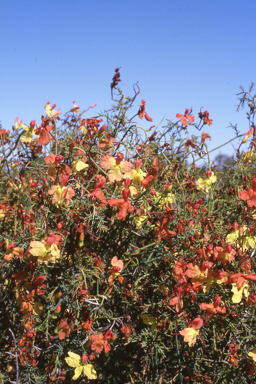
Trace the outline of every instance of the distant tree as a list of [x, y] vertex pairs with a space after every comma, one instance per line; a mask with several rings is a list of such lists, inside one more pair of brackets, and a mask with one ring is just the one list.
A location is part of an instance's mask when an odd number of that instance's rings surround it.
[[225, 154], [221, 154], [220, 152], [220, 154], [216, 156], [214, 160], [215, 164], [219, 166], [219, 168], [223, 169], [223, 166], [232, 166], [232, 165], [234, 158], [233, 156], [229, 156]]

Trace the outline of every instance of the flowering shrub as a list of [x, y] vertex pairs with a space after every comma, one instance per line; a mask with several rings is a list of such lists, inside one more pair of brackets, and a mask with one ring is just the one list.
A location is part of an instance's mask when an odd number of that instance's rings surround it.
[[[146, 111], [146, 102], [138, 100], [140, 89], [135, 85], [133, 98], [124, 96], [117, 87], [121, 74], [117, 67], [111, 85], [111, 94], [115, 104], [105, 115], [85, 117], [76, 104], [64, 117], [48, 100], [39, 126], [34, 119], [26, 126], [17, 117], [12, 132], [0, 129], [1, 172], [0, 195], [1, 308], [0, 313], [1, 341], [0, 358], [0, 382], [5, 383], [69, 383], [73, 382], [118, 383], [248, 383], [253, 380], [256, 357], [255, 339], [256, 269], [254, 252], [256, 248], [255, 203], [256, 180], [255, 163], [255, 97], [242, 89], [239, 106], [248, 103], [250, 131], [241, 136], [234, 126], [235, 138], [242, 137], [232, 165], [219, 168], [210, 161], [206, 140], [211, 138], [208, 132], [190, 136], [189, 129], [199, 133], [205, 125], [208, 129], [213, 122], [208, 111], [198, 112], [198, 121], [188, 108], [159, 131], [149, 124], [153, 121]], [[144, 119], [146, 129], [136, 126], [136, 118]], [[131, 107], [136, 106], [138, 111], [135, 116], [129, 117]], [[206, 160], [203, 167], [195, 167], [198, 160]], [[241, 152], [241, 146], [247, 144], [247, 152]]]

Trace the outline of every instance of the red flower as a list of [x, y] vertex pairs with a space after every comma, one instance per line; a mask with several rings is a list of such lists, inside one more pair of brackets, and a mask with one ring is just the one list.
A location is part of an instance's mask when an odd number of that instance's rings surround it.
[[157, 162], [157, 158], [154, 158], [153, 163], [153, 167], [151, 167], [151, 169], [148, 173], [145, 179], [141, 181], [141, 185], [145, 188], [147, 189], [154, 178], [156, 173], [157, 173], [158, 169]]
[[212, 119], [209, 119], [209, 111], [207, 111], [201, 112], [201, 109], [205, 107], [201, 107], [200, 112], [198, 115], [199, 115], [199, 118], [203, 120], [204, 125], [207, 124], [207, 125], [211, 125], [213, 121]]
[[105, 196], [101, 189], [104, 185], [106, 180], [104, 176], [99, 176], [97, 177], [98, 181], [95, 184], [94, 189], [89, 190], [92, 200], [95, 200], [96, 198], [100, 200], [100, 206], [103, 207], [107, 204], [107, 202], [105, 198]]
[[109, 278], [108, 281], [110, 285], [112, 285], [115, 278], [118, 277], [119, 281], [121, 280], [122, 283], [123, 279], [121, 276], [119, 276], [124, 266], [123, 262], [122, 260], [118, 260], [117, 256], [114, 256], [111, 261], [112, 268], [109, 274]]
[[252, 182], [252, 189], [246, 190], [245, 190], [238, 192], [240, 196], [241, 199], [247, 201], [247, 205], [250, 207], [256, 207], [256, 178], [254, 178]]
[[91, 346], [91, 349], [97, 351], [95, 352], [101, 353], [104, 347], [105, 354], [106, 353], [108, 353], [111, 349], [111, 347], [107, 340], [108, 339], [112, 337], [112, 331], [110, 331], [111, 333], [110, 335], [109, 330], [105, 335], [104, 337], [103, 334], [95, 334], [91, 335], [91, 339], [93, 342]]
[[194, 116], [190, 115], [188, 115], [189, 110], [187, 107], [185, 110], [185, 114], [183, 115], [179, 113], [176, 114], [176, 118], [181, 119], [181, 124], [185, 126], [187, 126], [189, 120], [189, 122], [194, 122]]
[[111, 206], [119, 206], [119, 212], [116, 219], [121, 220], [121, 219], [125, 220], [127, 213], [127, 211], [131, 213], [132, 212], [134, 211], [134, 207], [132, 206], [128, 200], [128, 198], [130, 194], [130, 190], [127, 188], [125, 188], [122, 192], [123, 198], [119, 199], [110, 199], [108, 200], [108, 204]]
[[210, 133], [206, 133], [204, 131], [202, 134], [201, 141], [202, 143], [205, 142], [206, 139], [211, 140], [211, 138], [209, 134]]
[[56, 140], [52, 134], [50, 133], [54, 128], [54, 126], [52, 124], [51, 126], [49, 125], [50, 121], [50, 119], [45, 119], [42, 115], [42, 123], [35, 131], [36, 135], [39, 135], [38, 145], [46, 145], [52, 140], [56, 141]]
[[214, 314], [218, 313], [220, 314], [224, 314], [226, 313], [226, 309], [225, 306], [220, 306], [221, 300], [222, 299], [218, 296], [217, 295], [214, 299], [214, 303], [206, 304], [208, 303], [203, 303], [199, 305], [200, 309], [208, 311], [207, 312], [207, 314]]
[[121, 332], [124, 333], [125, 338], [128, 340], [130, 336], [131, 332], [135, 332], [134, 328], [129, 324], [124, 324], [122, 328], [121, 327]]

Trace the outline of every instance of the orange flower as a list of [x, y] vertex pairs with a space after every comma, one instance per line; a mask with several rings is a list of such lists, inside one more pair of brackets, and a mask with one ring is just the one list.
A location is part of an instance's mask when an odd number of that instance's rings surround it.
[[101, 189], [105, 183], [106, 181], [105, 177], [100, 175], [101, 176], [97, 175], [98, 177], [97, 176], [98, 181], [95, 184], [94, 189], [89, 190], [92, 200], [94, 200], [97, 198], [99, 201], [100, 199], [100, 206], [104, 207], [107, 203], [105, 196]]
[[214, 303], [206, 304], [208, 303], [203, 303], [199, 305], [200, 309], [208, 311], [207, 312], [207, 314], [214, 314], [218, 313], [220, 314], [224, 314], [226, 313], [226, 309], [225, 306], [221, 306], [219, 305], [221, 302], [221, 298], [218, 296], [217, 295], [214, 299]]
[[[199, 118], [203, 120], [204, 125], [207, 124], [207, 125], [211, 125], [213, 121], [212, 119], [209, 119], [209, 111], [207, 111], [201, 112], [201, 110], [200, 108]], [[202, 108], [204, 108], [203, 106]]]
[[101, 165], [103, 169], [109, 170], [108, 175], [110, 181], [112, 182], [117, 181], [121, 181], [123, 177], [122, 173], [130, 172], [133, 165], [129, 162], [125, 161], [123, 161], [124, 156], [122, 153], [118, 153], [117, 158], [116, 160], [113, 156], [107, 155], [103, 156], [101, 161], [100, 164]]
[[230, 362], [234, 367], [238, 367], [239, 366], [237, 360], [238, 357], [236, 351], [237, 353], [238, 347], [238, 345], [229, 344], [231, 345], [229, 345], [230, 355], [228, 357], [228, 362]]
[[115, 138], [111, 137], [110, 133], [109, 132], [106, 136], [106, 138], [101, 139], [99, 143], [99, 147], [101, 148], [108, 147], [106, 148], [110, 148], [114, 145], [117, 145]]
[[120, 220], [122, 219], [125, 220], [127, 213], [127, 211], [131, 213], [132, 212], [134, 211], [134, 207], [132, 206], [128, 200], [128, 198], [130, 194], [130, 190], [126, 188], [122, 190], [122, 192], [123, 198], [119, 199], [110, 199], [108, 200], [108, 204], [111, 206], [119, 206], [119, 212], [117, 215], [117, 219]]
[[211, 140], [211, 138], [209, 134], [210, 133], [207, 133], [203, 132], [201, 138], [201, 142], [205, 142], [206, 138], [208, 140]]
[[118, 277], [119, 277], [121, 271], [122, 271], [124, 264], [123, 266], [123, 261], [118, 259], [116, 256], [114, 256], [111, 261], [111, 264], [113, 267], [110, 272], [108, 281], [110, 285], [112, 285], [115, 278]]
[[75, 192], [72, 188], [71, 186], [66, 187], [65, 185], [63, 186], [57, 185], [53, 185], [49, 191], [48, 189], [48, 193], [53, 196], [52, 202], [57, 204], [56, 205], [59, 207], [62, 206], [65, 200], [66, 200], [67, 204], [69, 201], [74, 195], [75, 197]]
[[187, 126], [189, 120], [189, 122], [194, 122], [194, 116], [190, 115], [188, 115], [189, 111], [189, 110], [187, 107], [185, 110], [185, 114], [183, 115], [179, 113], [176, 114], [176, 118], [181, 119], [181, 124], [185, 126]]
[[252, 182], [252, 188], [248, 190], [245, 190], [238, 192], [240, 196], [241, 199], [247, 201], [247, 205], [250, 207], [256, 207], [256, 178], [254, 178]]
[[197, 337], [199, 333], [199, 329], [201, 328], [203, 324], [203, 320], [202, 320], [199, 315], [197, 318], [192, 321], [191, 326], [193, 327], [183, 329], [180, 333], [180, 335], [184, 336], [184, 341], [187, 342], [188, 342], [189, 347], [190, 347], [195, 344], [196, 340], [196, 336]]
[[148, 188], [150, 184], [153, 180], [158, 170], [157, 162], [157, 158], [154, 158], [153, 163], [153, 165], [147, 175], [145, 179], [141, 181], [141, 185], [145, 188], [147, 189]]
[[183, 302], [182, 298], [180, 298], [177, 296], [175, 297], [171, 299], [170, 298], [169, 305], [171, 306], [175, 306], [175, 308], [176, 312], [180, 312], [183, 307]]
[[21, 259], [23, 258], [23, 252], [21, 248], [17, 247], [16, 248], [14, 243], [9, 243], [8, 239], [5, 239], [5, 248], [7, 252], [4, 257], [5, 260], [9, 261], [14, 257], [12, 256], [16, 256]]
[[50, 118], [46, 119], [42, 116], [41, 118], [42, 122], [40, 126], [35, 130], [35, 134], [38, 135], [39, 135], [38, 145], [47, 145], [52, 140], [56, 141], [56, 140], [52, 134], [50, 133], [54, 128], [54, 126], [53, 125], [49, 125], [50, 123]]
[[97, 353], [101, 353], [104, 347], [105, 354], [106, 353], [108, 353], [111, 349], [111, 347], [107, 340], [108, 339], [110, 339], [113, 335], [112, 331], [110, 330], [108, 330], [105, 335], [104, 337], [103, 334], [94, 334], [90, 337], [93, 342], [91, 346], [91, 349], [96, 351]]
[[234, 249], [232, 249], [231, 245], [227, 245], [225, 249], [223, 251], [223, 248], [218, 246], [214, 248], [214, 257], [217, 261], [221, 261], [225, 266], [228, 262], [235, 260], [235, 256], [236, 252]]
[[124, 324], [122, 328], [121, 327], [121, 332], [125, 334], [124, 335], [127, 341], [129, 339], [131, 332], [135, 332], [134, 328], [129, 324]]

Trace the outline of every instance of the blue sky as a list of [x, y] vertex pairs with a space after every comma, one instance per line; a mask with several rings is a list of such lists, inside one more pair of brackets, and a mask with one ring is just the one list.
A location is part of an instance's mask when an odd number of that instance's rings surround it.
[[[125, 95], [133, 95], [133, 84], [138, 81], [141, 91], [137, 104], [144, 98], [147, 102], [146, 109], [156, 126], [166, 114], [167, 119], [174, 119], [177, 112], [184, 113], [185, 108], [192, 108], [196, 117], [202, 105], [209, 111], [214, 124], [203, 129], [211, 134], [212, 140], [209, 144], [210, 150], [234, 137], [233, 130], [225, 128], [232, 123], [237, 125], [242, 134], [249, 129], [245, 111], [236, 113], [237, 95], [241, 84], [247, 91], [250, 84], [256, 80], [255, 51], [256, 30], [255, 26], [256, 2], [252, 0], [242, 2], [235, 0], [192, 0], [146, 0], [58, 0], [54, 1], [16, 0], [9, 0], [1, 3], [0, 44], [1, 51], [0, 98], [0, 118], [3, 128], [10, 129], [17, 117], [27, 124], [34, 118], [39, 125], [47, 99], [64, 113], [71, 109], [73, 100], [84, 109], [97, 102], [97, 107], [87, 113], [86, 118], [112, 106], [110, 84], [116, 67], [121, 67], [121, 84]], [[221, 153], [233, 155], [233, 148], [231, 144], [221, 149]], [[138, 123], [147, 128], [151, 124], [138, 119]], [[191, 129], [191, 134], [197, 134], [196, 129]]]

